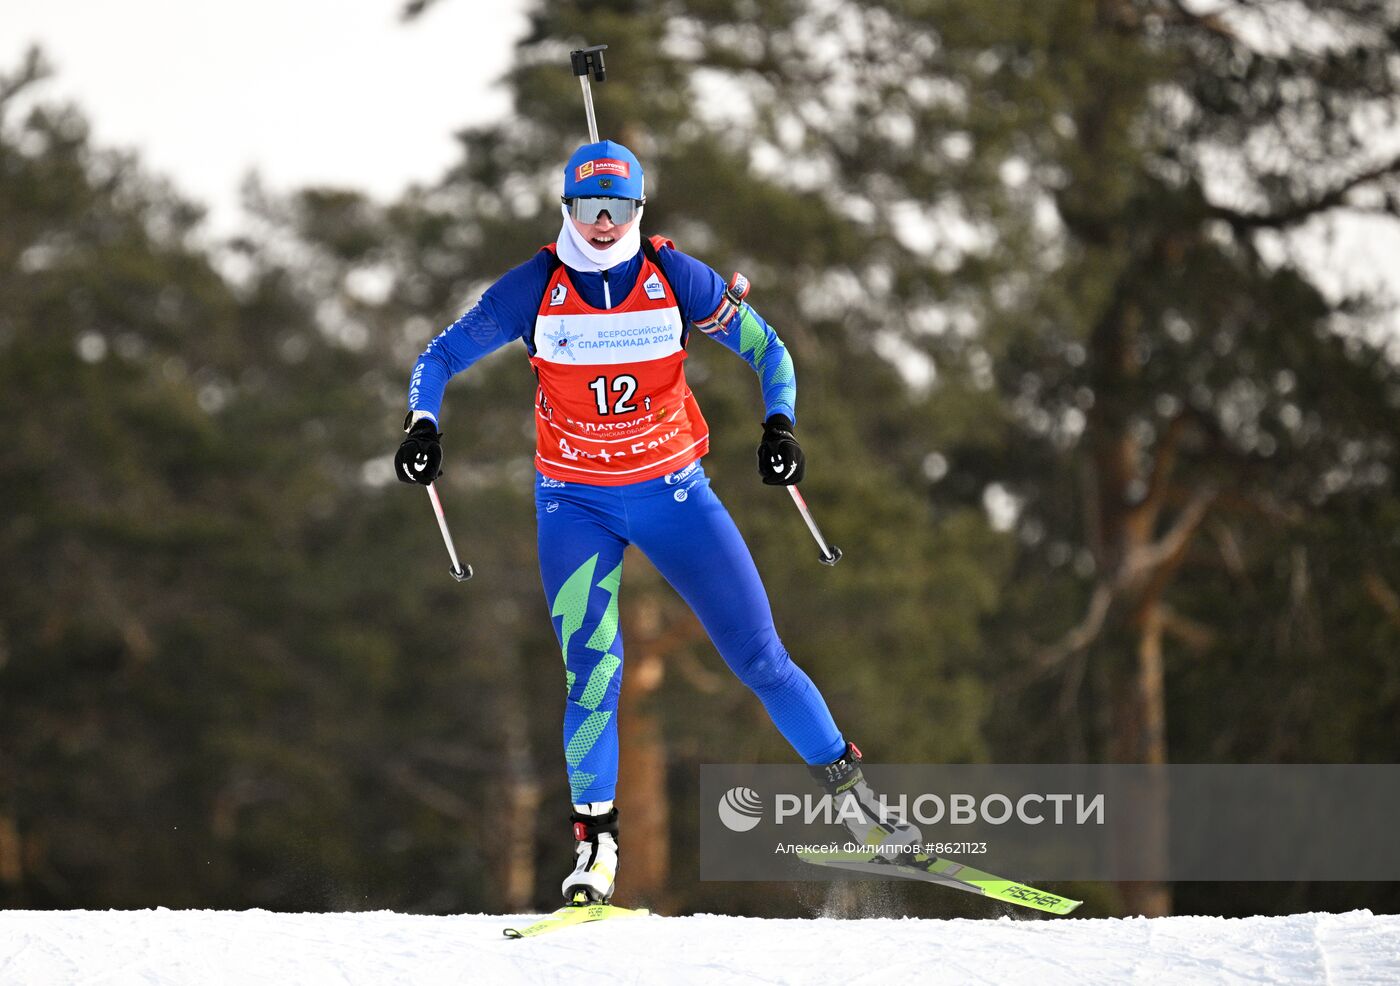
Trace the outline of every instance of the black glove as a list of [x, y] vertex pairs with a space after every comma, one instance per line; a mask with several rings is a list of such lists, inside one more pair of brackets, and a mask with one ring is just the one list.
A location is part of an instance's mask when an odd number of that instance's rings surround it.
[[442, 458], [441, 435], [431, 419], [422, 418], [409, 429], [408, 436], [399, 447], [395, 457], [395, 474], [401, 482], [429, 485], [440, 475]]
[[805, 470], [805, 457], [792, 432], [793, 424], [784, 414], [773, 414], [764, 424], [764, 434], [758, 449], [758, 469], [764, 485], [789, 486], [802, 481]]

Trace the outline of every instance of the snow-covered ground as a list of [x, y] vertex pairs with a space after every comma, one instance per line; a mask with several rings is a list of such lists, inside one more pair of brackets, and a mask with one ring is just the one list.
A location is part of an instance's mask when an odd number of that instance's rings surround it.
[[577, 927], [534, 939], [506, 940], [500, 929], [518, 921], [500, 916], [424, 917], [387, 912], [320, 914], [156, 910], [109, 912], [0, 912], [0, 985], [9, 986], [131, 984], [323, 986], [550, 983], [687, 984], [896, 984], [900, 983], [1173, 984], [1205, 983], [1400, 984], [1400, 916], [1376, 916], [1367, 911], [1234, 920], [1194, 917], [1115, 920], [772, 920], [713, 916], [632, 918]]

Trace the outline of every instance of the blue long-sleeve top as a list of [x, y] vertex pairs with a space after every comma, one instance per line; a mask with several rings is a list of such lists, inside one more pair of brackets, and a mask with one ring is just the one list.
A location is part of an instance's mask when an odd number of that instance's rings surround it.
[[[507, 272], [485, 291], [478, 303], [431, 341], [413, 368], [408, 395], [409, 412], [423, 412], [437, 421], [445, 386], [450, 378], [511, 341], [522, 338], [529, 353], [534, 356], [533, 332], [540, 305], [551, 276], [550, 258], [542, 251]], [[725, 329], [709, 336], [744, 358], [760, 377], [766, 417], [780, 413], [795, 422], [796, 383], [792, 360], [777, 333], [745, 302]], [[726, 283], [712, 268], [672, 247], [663, 246], [658, 252], [661, 267], [677, 299], [682, 318], [689, 322], [704, 321], [720, 307]], [[607, 311], [609, 299], [626, 299], [641, 269], [643, 255], [640, 249], [634, 257], [604, 272], [582, 272], [569, 268], [569, 278], [585, 301], [594, 308]]]

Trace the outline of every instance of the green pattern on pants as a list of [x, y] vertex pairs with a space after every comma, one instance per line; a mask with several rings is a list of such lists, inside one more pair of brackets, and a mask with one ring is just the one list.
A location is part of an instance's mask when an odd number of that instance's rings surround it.
[[580, 802], [583, 794], [591, 786], [597, 775], [593, 773], [576, 772], [570, 776], [571, 800], [576, 803]]
[[551, 607], [551, 617], [564, 617], [560, 633], [563, 658], [566, 668], [569, 640], [582, 626], [586, 615], [593, 574], [598, 558], [596, 552], [568, 578], [560, 589]]
[[570, 767], [576, 766], [591, 749], [598, 738], [603, 732], [612, 716], [611, 711], [595, 711], [582, 723], [566, 746], [566, 761]]
[[[621, 657], [607, 653], [617, 640], [619, 628], [618, 601], [622, 566], [621, 562], [596, 584], [610, 595], [609, 601], [586, 645], [587, 649], [602, 652], [602, 656], [589, 673], [586, 686], [575, 704], [591, 712], [566, 743], [566, 762], [571, 771], [570, 784], [572, 795], [577, 801], [598, 776], [595, 772], [573, 771], [593, 748], [612, 720], [612, 711], [597, 711], [622, 663]], [[585, 622], [599, 554], [595, 554], [575, 570], [561, 587], [551, 605], [551, 617], [562, 617], [560, 635], [568, 693], [571, 697], [578, 678], [576, 671], [568, 669], [570, 640]]]
[[612, 677], [621, 663], [621, 659], [613, 655], [609, 654], [603, 657], [595, 667], [590, 676], [583, 694], [579, 700], [579, 704], [590, 710], [596, 710], [605, 695]]
[[597, 584], [610, 594], [609, 602], [594, 633], [586, 644], [588, 648], [606, 653], [611, 647], [616, 638], [618, 630], [618, 598], [622, 566], [620, 562], [617, 567]]

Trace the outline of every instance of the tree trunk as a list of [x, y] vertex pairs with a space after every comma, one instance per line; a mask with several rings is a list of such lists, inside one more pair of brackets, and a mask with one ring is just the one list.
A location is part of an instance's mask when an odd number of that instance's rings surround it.
[[[535, 907], [537, 840], [540, 836], [543, 789], [534, 759], [522, 682], [524, 664], [517, 651], [500, 680], [502, 757], [501, 778], [505, 784], [495, 817], [497, 876], [502, 906], [507, 913], [525, 913]], [[567, 815], [561, 806], [553, 817], [553, 825], [546, 828], [546, 838], [568, 839]]]
[[[1167, 763], [1161, 605], [1157, 598], [1144, 603], [1135, 627], [1137, 639], [1135, 668], [1124, 676], [1123, 687], [1114, 708], [1114, 726], [1111, 744], [1113, 762], [1161, 766]], [[1133, 851], [1153, 857], [1135, 861], [1163, 871], [1167, 860], [1169, 832], [1167, 791], [1164, 785], [1147, 786], [1144, 796], [1145, 802], [1134, 806], [1139, 823]], [[1172, 914], [1172, 896], [1169, 884], [1158, 881], [1128, 881], [1120, 884], [1120, 895], [1125, 913], [1154, 917]]]
[[10, 816], [0, 815], [0, 886], [7, 894], [13, 892], [19, 887], [24, 875], [24, 867], [22, 861], [22, 843], [16, 824]]
[[619, 708], [619, 735], [620, 751], [618, 797], [622, 857], [620, 863], [627, 900], [664, 907], [669, 887], [669, 805], [666, 788], [668, 756], [656, 694], [665, 676], [662, 649], [668, 636], [664, 627], [663, 606], [655, 576], [642, 575], [638, 586], [638, 570], [649, 566], [629, 565], [633, 589], [622, 609], [625, 656], [625, 670]]
[[[1149, 473], [1144, 467], [1145, 452], [1132, 427], [1142, 366], [1136, 344], [1142, 318], [1138, 307], [1120, 295], [1095, 328], [1092, 341], [1094, 387], [1097, 399], [1089, 420], [1089, 444], [1093, 465], [1091, 543], [1102, 575], [1113, 588], [1112, 616], [1101, 640], [1101, 659], [1108, 659], [1111, 702], [1107, 748], [1109, 762], [1158, 765], [1166, 763], [1165, 703], [1161, 599], [1184, 549], [1185, 538], [1159, 539], [1158, 527], [1177, 434], [1159, 436]], [[1167, 883], [1138, 881], [1120, 884], [1123, 907], [1126, 913], [1160, 917], [1171, 913], [1171, 892]], [[1163, 861], [1168, 848], [1164, 800], [1137, 806], [1147, 829], [1136, 832], [1132, 846], [1117, 846], [1117, 852], [1148, 852]]]

